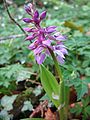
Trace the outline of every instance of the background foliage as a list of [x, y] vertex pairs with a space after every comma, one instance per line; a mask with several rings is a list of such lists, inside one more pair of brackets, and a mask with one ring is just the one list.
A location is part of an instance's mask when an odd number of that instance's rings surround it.
[[[62, 72], [67, 85], [71, 87], [74, 86], [75, 89], [77, 94], [77, 101], [82, 101], [82, 104], [84, 104], [84, 100], [83, 100], [86, 94], [88, 94], [88, 86], [90, 83], [90, 4], [89, 0], [65, 0], [67, 1], [61, 0], [63, 1], [55, 0], [44, 0], [46, 1], [40, 0], [42, 1], [37, 2], [37, 6], [40, 12], [46, 9], [48, 13], [47, 18], [43, 24], [42, 22], [42, 26], [56, 25], [61, 33], [66, 35], [67, 37], [67, 41], [65, 41], [65, 43], [68, 49], [68, 55], [66, 58], [65, 63], [62, 67]], [[29, 105], [32, 109], [35, 104], [30, 99], [30, 95], [28, 98], [28, 95], [34, 94], [34, 96], [36, 96], [40, 95], [43, 91], [42, 87], [26, 79], [29, 79], [37, 82], [39, 81], [39, 77], [38, 73], [39, 73], [38, 65], [36, 65], [32, 51], [27, 50], [27, 46], [30, 44], [24, 40], [25, 38], [22, 32], [9, 18], [5, 10], [4, 9], [3, 4], [0, 4], [0, 39], [2, 38], [6, 38], [11, 35], [22, 35], [21, 37], [17, 38], [8, 39], [3, 41], [0, 41], [0, 96], [1, 100], [0, 109], [1, 109], [0, 116], [1, 119], [10, 120], [8, 119], [12, 118], [12, 114], [9, 114], [10, 109], [6, 109], [4, 101], [4, 99], [12, 99], [9, 103], [11, 106], [14, 102], [16, 98], [17, 101], [22, 98], [22, 104], [27, 106], [24, 106], [23, 111], [27, 110], [31, 111], [30, 107], [26, 107]], [[18, 23], [19, 22], [22, 27], [27, 26], [22, 22], [22, 18], [27, 16], [23, 8], [23, 4], [25, 3], [25, 0], [20, 1], [16, 0], [15, 0], [13, 4], [9, 6], [9, 9], [12, 15], [15, 19]], [[49, 66], [53, 73], [55, 72], [53, 68], [53, 63], [51, 59], [52, 58], [47, 58], [47, 59], [44, 64], [48, 67]], [[90, 108], [87, 102], [87, 104], [83, 106], [88, 106], [87, 110], [85, 107], [85, 110], [87, 111], [86, 115], [80, 108], [80, 113], [78, 114], [82, 113], [83, 115], [84, 120], [90, 115], [88, 112]], [[73, 110], [72, 114], [73, 113], [77, 114], [77, 110]], [[27, 117], [24, 115], [20, 118]], [[79, 108], [78, 104], [75, 108]], [[9, 95], [12, 98], [8, 98]], [[40, 99], [38, 99], [38, 102], [40, 102]], [[44, 99], [48, 98], [45, 96]], [[11, 110], [13, 107], [12, 105]], [[29, 27], [31, 27], [30, 24]]]

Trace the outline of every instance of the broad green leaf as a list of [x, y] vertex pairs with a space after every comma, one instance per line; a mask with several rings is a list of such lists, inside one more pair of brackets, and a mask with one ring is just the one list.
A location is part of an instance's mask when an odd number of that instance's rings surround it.
[[[59, 102], [57, 98], [59, 95], [59, 86], [57, 81], [51, 72], [46, 69], [44, 65], [41, 65], [40, 68], [40, 72], [41, 82], [46, 92], [52, 101], [55, 105], [57, 108], [59, 106]], [[55, 99], [55, 97], [56, 97], [56, 98]]]

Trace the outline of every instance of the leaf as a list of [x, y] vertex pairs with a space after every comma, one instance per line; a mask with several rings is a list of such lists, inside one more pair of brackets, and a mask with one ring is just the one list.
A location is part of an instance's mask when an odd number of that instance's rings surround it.
[[42, 90], [42, 87], [40, 85], [36, 87], [33, 91], [33, 93], [36, 95], [34, 96], [39, 96], [37, 95], [41, 94]]
[[71, 113], [75, 113], [77, 115], [81, 114], [82, 110], [82, 107], [78, 104], [76, 104], [75, 107], [71, 108], [70, 111]]
[[89, 77], [83, 80], [80, 80], [81, 83], [77, 86], [75, 86], [75, 87], [77, 94], [77, 100], [80, 100], [87, 92], [88, 94], [88, 83], [90, 83], [90, 78]]
[[82, 26], [79, 26], [74, 23], [70, 21], [65, 21], [64, 26], [68, 27], [75, 30], [79, 30], [80, 32], [84, 32], [84, 30]]
[[30, 76], [32, 73], [28, 70], [21, 70], [18, 72], [17, 81], [18, 82], [23, 81], [28, 78], [30, 78]]
[[26, 101], [25, 100], [24, 105], [21, 111], [26, 111], [27, 110], [32, 111], [33, 107], [30, 101]]
[[14, 65], [10, 65], [0, 68], [0, 87], [1, 85], [6, 87], [7, 89], [9, 87], [10, 83], [11, 82], [17, 80], [17, 82], [22, 81], [28, 78], [30, 78], [31, 74], [32, 74], [34, 73], [30, 72], [30, 69], [22, 66], [21, 64], [12, 64]]
[[83, 97], [85, 93], [88, 93], [88, 89], [87, 85], [83, 84], [79, 85], [76, 89], [77, 93], [77, 100], [79, 100]]
[[90, 102], [90, 96], [88, 96], [84, 99], [81, 99], [82, 103], [84, 107], [88, 107], [87, 106]]
[[4, 108], [4, 110], [8, 111], [12, 109], [13, 109], [13, 103], [15, 100], [17, 96], [18, 95], [7, 96], [6, 94], [3, 98], [2, 96], [1, 102], [1, 106], [5, 107]]
[[54, 99], [52, 95], [54, 92], [54, 96], [55, 95], [59, 96], [59, 86], [57, 81], [50, 71], [47, 70], [44, 65], [41, 65], [40, 68], [40, 72], [41, 82], [47, 94], [55, 105], [57, 108], [59, 105], [59, 101]]
[[89, 115], [90, 115], [90, 105], [85, 108], [85, 112]]
[[0, 120], [11, 120], [13, 117], [13, 115], [8, 113], [5, 109], [4, 109], [0, 111]]
[[90, 76], [90, 67], [87, 67], [85, 70], [85, 72], [86, 76]]

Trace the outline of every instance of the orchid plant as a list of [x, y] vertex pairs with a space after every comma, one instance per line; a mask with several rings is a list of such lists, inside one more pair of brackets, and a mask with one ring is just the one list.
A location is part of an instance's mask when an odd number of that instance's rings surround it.
[[[25, 31], [29, 33], [29, 34], [26, 38], [26, 40], [30, 41], [30, 46], [29, 44], [28, 49], [32, 50], [34, 54], [36, 61], [39, 64], [40, 68], [40, 72], [41, 82], [43, 86], [43, 87], [50, 98], [51, 100], [57, 108], [59, 112], [60, 118], [60, 120], [67, 120], [68, 103], [68, 99], [69, 95], [68, 94], [68, 90], [66, 86], [65, 85], [60, 68], [59, 63], [62, 64], [64, 63], [65, 57], [68, 53], [68, 52], [63, 42], [64, 41], [66, 40], [66, 36], [64, 36], [59, 32], [55, 29], [58, 27], [54, 26], [49, 26], [44, 28], [41, 26], [41, 22], [45, 19], [46, 15], [46, 13], [48, 12], [44, 11], [40, 14], [33, 4], [30, 3], [30, 4], [24, 6], [26, 12], [32, 17], [28, 18], [23, 18], [23, 20], [24, 22], [30, 24], [28, 23], [33, 24], [33, 26], [32, 28], [26, 27], [28, 28], [24, 28]], [[57, 73], [60, 81], [58, 82], [54, 76], [43, 64], [47, 56], [51, 56], [54, 62]]]

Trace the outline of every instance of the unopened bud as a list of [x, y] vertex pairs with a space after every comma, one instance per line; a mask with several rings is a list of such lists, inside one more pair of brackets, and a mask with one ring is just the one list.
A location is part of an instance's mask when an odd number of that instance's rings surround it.
[[40, 16], [40, 20], [41, 20], [45, 19], [46, 15], [46, 11], [43, 11]]

